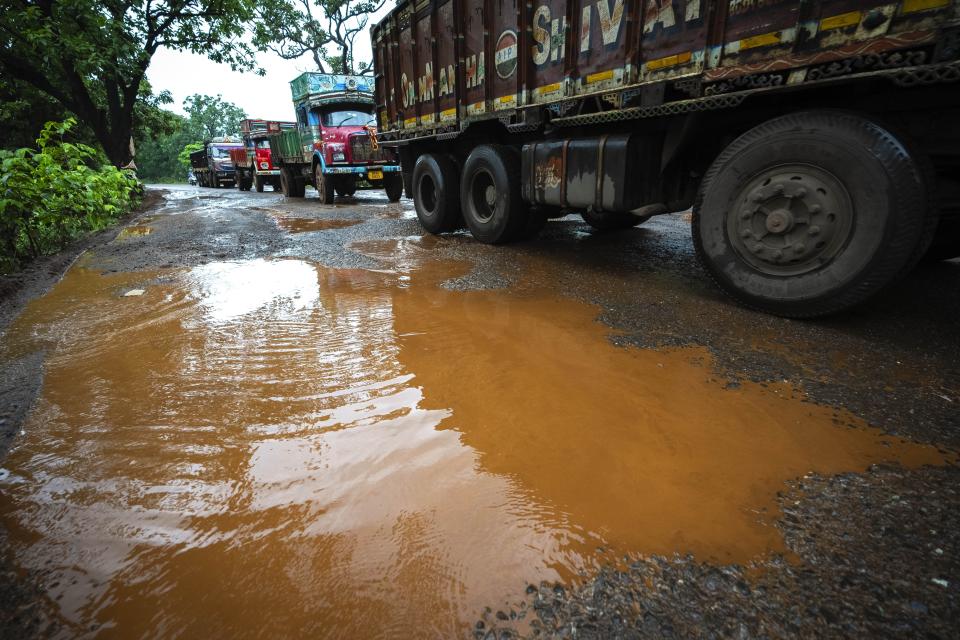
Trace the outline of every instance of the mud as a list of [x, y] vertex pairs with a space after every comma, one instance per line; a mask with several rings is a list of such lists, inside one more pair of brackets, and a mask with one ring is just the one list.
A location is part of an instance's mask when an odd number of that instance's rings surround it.
[[127, 227], [121, 230], [117, 237], [120, 240], [136, 236], [144, 236], [148, 235], [154, 231], [152, 227], [146, 224], [140, 224]]
[[285, 231], [292, 233], [299, 233], [330, 230], [331, 229], [340, 229], [360, 224], [361, 220], [328, 219], [282, 217], [276, 219], [278, 226]]
[[[480, 247], [461, 234], [423, 239], [405, 207], [364, 195], [332, 207], [285, 201], [276, 195], [183, 190], [151, 216], [149, 236], [126, 235], [86, 256], [48, 295], [31, 303], [4, 336], [2, 358], [18, 389], [39, 389], [39, 361], [47, 368], [42, 390], [0, 473], [0, 518], [20, 622], [0, 617], [0, 629], [33, 635], [260, 635], [266, 623], [275, 635], [369, 637], [513, 634], [597, 637], [687, 635], [885, 635], [909, 631], [940, 635], [957, 613], [955, 493], [956, 457], [940, 405], [923, 405], [910, 422], [896, 419], [912, 405], [903, 396], [955, 393], [943, 354], [922, 350], [904, 359], [883, 315], [871, 331], [884, 348], [852, 353], [838, 326], [789, 323], [718, 305], [690, 273], [678, 278], [648, 249], [685, 261], [661, 246], [680, 217], [618, 237], [593, 235], [569, 219], [550, 224], [541, 244], [507, 248]], [[361, 222], [312, 233], [290, 233], [262, 208], [282, 217]], [[862, 381], [859, 366], [888, 358], [906, 363]], [[824, 388], [842, 400], [822, 405]], [[957, 335], [943, 324], [943, 345]], [[931, 562], [937, 548], [948, 563]]]

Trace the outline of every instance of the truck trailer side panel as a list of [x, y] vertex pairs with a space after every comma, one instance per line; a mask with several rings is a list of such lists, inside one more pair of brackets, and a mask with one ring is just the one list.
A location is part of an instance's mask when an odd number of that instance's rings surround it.
[[842, 0], [728, 0], [537, 0], [529, 4], [515, 0], [436, 0], [403, 3], [372, 31], [377, 71], [377, 97], [382, 134], [425, 135], [488, 118], [521, 118], [523, 110], [542, 104], [553, 105], [556, 115], [563, 115], [570, 98], [595, 95], [615, 108], [665, 100], [651, 84], [674, 79], [692, 98], [739, 89], [798, 84], [858, 69], [865, 70], [929, 63], [939, 27], [958, 18], [957, 0], [902, 0], [898, 2]]

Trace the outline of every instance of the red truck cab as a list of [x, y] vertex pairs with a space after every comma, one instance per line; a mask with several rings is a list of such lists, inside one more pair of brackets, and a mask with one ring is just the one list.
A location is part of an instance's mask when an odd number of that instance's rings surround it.
[[274, 159], [280, 167], [284, 194], [289, 197], [303, 197], [304, 186], [311, 183], [315, 187], [322, 202], [332, 204], [336, 195], [352, 195], [362, 182], [375, 189], [383, 188], [390, 202], [397, 202], [402, 195], [403, 185], [395, 150], [383, 148], [378, 142], [371, 79], [365, 77], [307, 72], [294, 79], [291, 84], [297, 130], [269, 136]]
[[262, 192], [268, 183], [275, 190], [280, 190], [280, 172], [278, 167], [274, 166], [268, 136], [296, 127], [295, 123], [283, 121], [270, 121], [259, 119], [247, 119], [240, 122], [244, 148], [231, 150], [231, 155], [236, 171], [236, 184], [239, 189], [245, 191], [255, 187], [258, 192]]

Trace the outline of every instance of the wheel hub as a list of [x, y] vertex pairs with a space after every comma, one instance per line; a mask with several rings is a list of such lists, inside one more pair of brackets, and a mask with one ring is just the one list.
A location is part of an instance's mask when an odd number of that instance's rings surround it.
[[793, 226], [794, 222], [794, 218], [791, 212], [787, 209], [779, 209], [770, 213], [767, 217], [765, 223], [767, 231], [773, 234], [781, 234], [789, 231]]
[[795, 275], [808, 272], [820, 267], [838, 255], [852, 231], [854, 215], [851, 199], [842, 183], [830, 173], [815, 166], [797, 164], [774, 167], [761, 173], [748, 183], [736, 200], [738, 208], [727, 216], [728, 237], [733, 247], [745, 261], [759, 271], [773, 275]]
[[490, 185], [485, 188], [485, 197], [486, 203], [489, 207], [493, 207], [496, 203], [497, 195], [495, 186]]

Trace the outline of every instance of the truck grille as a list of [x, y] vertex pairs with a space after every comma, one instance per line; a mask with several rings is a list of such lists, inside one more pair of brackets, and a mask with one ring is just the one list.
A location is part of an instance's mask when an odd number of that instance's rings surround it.
[[350, 145], [352, 161], [355, 163], [376, 162], [385, 162], [389, 160], [382, 145], [379, 149], [374, 150], [369, 136], [366, 134], [355, 134], [350, 136]]

